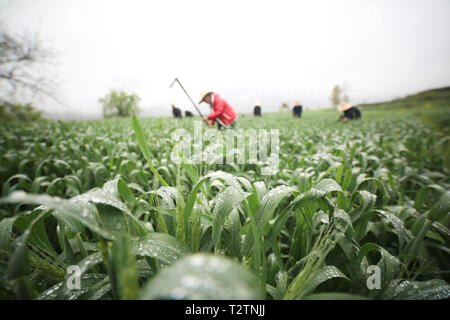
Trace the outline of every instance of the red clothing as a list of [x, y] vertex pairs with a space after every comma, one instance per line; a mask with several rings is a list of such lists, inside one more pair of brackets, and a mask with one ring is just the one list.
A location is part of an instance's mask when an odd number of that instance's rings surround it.
[[211, 120], [211, 125], [213, 125], [214, 124], [216, 120], [223, 124], [223, 125], [227, 126], [233, 122], [236, 118], [237, 116], [235, 112], [231, 106], [222, 98], [218, 94], [214, 94], [214, 96], [212, 108], [214, 112], [208, 116], [208, 119]]

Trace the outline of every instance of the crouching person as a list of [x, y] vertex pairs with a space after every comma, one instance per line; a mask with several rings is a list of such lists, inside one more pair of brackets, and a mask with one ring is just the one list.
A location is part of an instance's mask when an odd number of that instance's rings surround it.
[[261, 117], [261, 107], [259, 103], [256, 103], [255, 107], [254, 108], [253, 113], [254, 117]]
[[182, 118], [182, 114], [181, 110], [174, 105], [172, 103], [172, 113], [175, 119], [176, 118]]
[[296, 101], [294, 106], [292, 110], [293, 116], [297, 118], [300, 118], [302, 114], [303, 108], [303, 107], [300, 102], [301, 101]]
[[205, 122], [209, 121], [209, 126], [212, 127], [216, 121], [218, 124], [218, 129], [220, 130], [223, 128], [234, 128], [237, 116], [237, 115], [233, 108], [229, 105], [227, 101], [220, 97], [220, 95], [215, 93], [211, 91], [201, 92], [201, 99], [199, 102], [199, 104], [203, 102], [208, 103], [213, 112], [207, 117], [202, 117]]
[[359, 109], [355, 106], [347, 102], [342, 102], [340, 106], [338, 107], [338, 111], [339, 111], [344, 113], [339, 117], [338, 121], [343, 121], [345, 124], [348, 120], [352, 120], [361, 118], [361, 113]]

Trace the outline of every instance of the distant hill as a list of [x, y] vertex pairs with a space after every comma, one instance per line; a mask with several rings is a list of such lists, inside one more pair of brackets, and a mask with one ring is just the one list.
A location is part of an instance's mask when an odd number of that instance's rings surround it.
[[425, 91], [412, 95], [390, 101], [376, 103], [364, 104], [358, 105], [363, 108], [401, 108], [424, 107], [428, 108], [435, 107], [450, 107], [450, 87], [445, 87], [441, 88], [435, 89]]

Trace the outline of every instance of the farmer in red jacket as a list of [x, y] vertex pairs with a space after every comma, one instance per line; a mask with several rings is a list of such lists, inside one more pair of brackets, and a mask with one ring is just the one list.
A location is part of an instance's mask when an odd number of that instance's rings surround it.
[[213, 126], [216, 121], [218, 122], [218, 128], [220, 131], [223, 127], [227, 128], [234, 127], [237, 116], [236, 112], [233, 109], [220, 95], [215, 93], [211, 91], [201, 92], [201, 99], [199, 102], [199, 104], [203, 102], [209, 103], [214, 112], [207, 117], [203, 117], [203, 121], [210, 121], [208, 126]]

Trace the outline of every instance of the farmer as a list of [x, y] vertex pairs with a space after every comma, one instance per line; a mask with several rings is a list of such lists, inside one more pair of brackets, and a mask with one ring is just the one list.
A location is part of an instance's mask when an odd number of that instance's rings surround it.
[[342, 102], [340, 106], [338, 107], [338, 111], [343, 112], [343, 115], [339, 117], [338, 121], [344, 120], [342, 121], [345, 123], [349, 120], [357, 119], [361, 118], [361, 113], [357, 106], [353, 106], [353, 105], [347, 102]]
[[256, 103], [255, 107], [254, 108], [253, 113], [254, 117], [261, 117], [261, 108], [260, 103]]
[[209, 126], [212, 127], [217, 120], [218, 124], [218, 128], [220, 131], [223, 127], [227, 128], [234, 127], [237, 116], [236, 112], [233, 109], [220, 95], [211, 91], [201, 92], [201, 99], [199, 102], [199, 104], [203, 102], [208, 103], [213, 111], [208, 117], [205, 116], [202, 118], [206, 123], [209, 119]]
[[296, 101], [292, 111], [293, 112], [293, 116], [297, 118], [301, 117], [303, 107], [302, 106], [300, 102], [301, 101]]
[[174, 105], [172, 103], [172, 111], [174, 118], [182, 118], [182, 114], [181, 110]]

